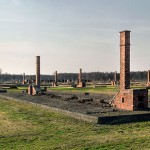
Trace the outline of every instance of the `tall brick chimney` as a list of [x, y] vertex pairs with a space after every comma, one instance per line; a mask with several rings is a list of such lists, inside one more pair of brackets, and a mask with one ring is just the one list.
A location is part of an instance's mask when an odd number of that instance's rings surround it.
[[40, 56], [36, 56], [36, 84], [39, 89], [40, 87]]
[[129, 89], [130, 89], [130, 31], [124, 30], [126, 31], [121, 31], [120, 34], [120, 90]]
[[79, 76], [79, 83], [82, 82], [82, 69], [80, 69]]
[[125, 30], [120, 32], [120, 90], [117, 94], [113, 100], [113, 106], [114, 106], [119, 109], [125, 110], [129, 110], [133, 111], [136, 110], [147, 109], [148, 107], [148, 89], [130, 89], [130, 31]]
[[23, 73], [23, 79], [22, 83], [25, 84], [25, 73]]
[[55, 83], [57, 83], [57, 71], [55, 71]]
[[150, 70], [148, 70], [147, 75], [147, 79], [148, 79], [147, 83], [150, 83]]
[[115, 71], [114, 74], [114, 82], [118, 81], [117, 80], [117, 71]]

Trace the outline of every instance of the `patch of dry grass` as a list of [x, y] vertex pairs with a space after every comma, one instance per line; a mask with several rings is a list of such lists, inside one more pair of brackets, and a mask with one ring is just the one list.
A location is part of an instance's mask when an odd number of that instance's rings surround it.
[[11, 119], [7, 113], [5, 112], [1, 112], [0, 110], [0, 133], [1, 137], [2, 135], [4, 136], [10, 134], [18, 133], [28, 131], [35, 130], [36, 128], [36, 126], [30, 122], [29, 122], [26, 120], [19, 121], [17, 120]]

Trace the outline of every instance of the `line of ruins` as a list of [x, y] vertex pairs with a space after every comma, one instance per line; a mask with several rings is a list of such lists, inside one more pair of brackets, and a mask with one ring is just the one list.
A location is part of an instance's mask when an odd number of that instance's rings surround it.
[[[114, 107], [124, 110], [129, 110], [133, 111], [141, 109], [145, 109], [148, 108], [148, 89], [130, 89], [130, 31], [126, 30], [120, 32], [120, 89], [119, 91], [112, 101], [113, 108]], [[36, 56], [36, 85], [29, 85], [28, 90], [28, 94], [30, 95], [34, 95], [41, 91], [40, 84], [40, 56]], [[78, 80], [78, 84], [75, 86], [79, 88], [86, 87], [86, 83], [83, 79], [82, 74], [82, 70], [81, 68], [79, 73]], [[53, 86], [58, 86], [58, 82], [57, 71], [55, 71], [55, 79], [52, 85]], [[118, 84], [117, 83], [117, 73], [115, 70], [114, 75], [114, 79], [111, 84], [114, 85]], [[148, 71], [148, 80], [147, 84], [149, 87], [150, 83], [150, 71]], [[25, 72], [23, 75], [23, 85], [25, 82]]]

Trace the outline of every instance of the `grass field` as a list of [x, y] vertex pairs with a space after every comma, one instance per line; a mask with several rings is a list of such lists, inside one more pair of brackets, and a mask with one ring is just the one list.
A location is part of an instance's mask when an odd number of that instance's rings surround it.
[[149, 143], [150, 135], [150, 122], [144, 122], [127, 124], [113, 125], [97, 125], [88, 123], [64, 116], [60, 114], [53, 113], [47, 110], [32, 105], [26, 104], [19, 102], [5, 100], [0, 97], [0, 149], [5, 150], [49, 150], [53, 149], [62, 150], [72, 150], [70, 149], [79, 150], [92, 150], [97, 149], [108, 150], [135, 149], [146, 150], [150, 149], [150, 141]]
[[[88, 86], [85, 88], [79, 88], [65, 87], [59, 87], [61, 86], [55, 87], [50, 87], [47, 89], [52, 90], [67, 91], [78, 92], [85, 92], [100, 93], [115, 93], [119, 91], [119, 86], [104, 85], [106, 86], [102, 85], [104, 86], [100, 86], [92, 87]], [[134, 85], [130, 87], [132, 88], [130, 89], [138, 89], [145, 88], [145, 87], [138, 85]]]
[[95, 88], [92, 87], [80, 88], [63, 87], [55, 87], [47, 88], [50, 90], [66, 91], [75, 92], [84, 92], [99, 93], [113, 93], [118, 91], [119, 90], [118, 86], [99, 86]]
[[[47, 86], [48, 88], [48, 90], [60, 91], [75, 92], [84, 92], [99, 93], [108, 93], [110, 94], [115, 93], [119, 91], [119, 87], [118, 85], [114, 86], [110, 85], [96, 85], [98, 86], [91, 85], [93, 86], [89, 85], [87, 87], [83, 88], [73, 88], [69, 86], [67, 87], [63, 86], [59, 86], [55, 87]], [[20, 90], [20, 91], [22, 90], [26, 90], [29, 88], [26, 86], [16, 86], [19, 88], [15, 89], [6, 89], [9, 91], [15, 91], [13, 92]], [[144, 86], [140, 85], [133, 84], [132, 86], [131, 84], [131, 88], [133, 89], [136, 89], [145, 88]], [[44, 86], [41, 86], [41, 88], [44, 88]]]

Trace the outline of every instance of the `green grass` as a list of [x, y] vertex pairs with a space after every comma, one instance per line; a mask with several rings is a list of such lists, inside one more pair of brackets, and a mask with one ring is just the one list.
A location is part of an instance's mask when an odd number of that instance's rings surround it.
[[[112, 92], [110, 93], [115, 93], [119, 91], [119, 86], [115, 85], [117, 86], [105, 85], [107, 86], [102, 85], [104, 86], [100, 86], [92, 87], [88, 86], [84, 88], [77, 88], [67, 87], [63, 87], [57, 86], [59, 87], [50, 87], [47, 89], [52, 90], [65, 91], [80, 92], [85, 92], [100, 93], [108, 93]], [[140, 89], [145, 88], [144, 86], [138, 85], [133, 85], [132, 84], [131, 89]]]
[[61, 87], [57, 86], [59, 87], [51, 87], [47, 89], [51, 90], [60, 91], [75, 92], [84, 92], [99, 93], [117, 93], [115, 92], [119, 91], [119, 87], [117, 86], [98, 86], [94, 88], [92, 87], [79, 88], [65, 87]]
[[32, 105], [19, 102], [11, 101], [0, 98], [0, 149], [5, 150], [49, 150], [53, 149], [62, 150], [72, 150], [70, 149], [79, 150], [94, 150], [99, 149], [106, 150], [115, 149], [113, 150], [130, 149], [143, 149], [150, 149], [150, 141], [149, 143], [150, 135], [150, 122], [144, 122], [127, 124], [117, 125], [97, 125], [81, 121], [59, 114], [50, 112], [50, 111]]
[[[113, 94], [117, 93], [119, 90], [119, 86], [115, 86], [107, 85], [106, 86], [102, 85], [103, 86], [95, 86], [97, 87], [92, 86], [88, 86], [84, 88], [78, 88], [66, 87], [60, 86], [56, 87], [52, 87], [48, 86], [48, 90], [56, 91], [69, 92], [85, 92], [96, 93], [100, 93]], [[29, 87], [22, 86], [18, 86], [18, 89], [8, 89], [8, 91], [15, 92], [21, 91], [23, 90], [27, 90], [28, 88]], [[144, 86], [140, 85], [133, 84], [131, 87], [133, 89], [138, 89], [145, 88]], [[43, 86], [40, 87], [43, 88]]]

